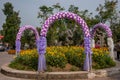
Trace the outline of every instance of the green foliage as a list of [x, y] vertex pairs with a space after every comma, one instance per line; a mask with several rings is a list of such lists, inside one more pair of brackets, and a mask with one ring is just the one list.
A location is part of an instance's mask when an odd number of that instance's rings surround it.
[[[11, 62], [10, 67], [16, 68], [15, 67], [18, 69], [32, 70], [37, 70], [38, 60], [38, 54], [36, 50], [34, 50], [30, 51], [32, 50], [28, 51], [15, 58], [14, 61]], [[17, 66], [18, 65], [20, 66]], [[22, 68], [22, 66], [23, 66], [23, 67]]]
[[68, 60], [68, 64], [69, 63], [78, 67], [83, 67], [83, 63], [85, 58], [85, 56], [84, 52], [80, 49], [76, 49], [76, 50], [71, 49], [65, 53], [66, 56]]
[[16, 35], [18, 31], [20, 24], [21, 23], [19, 15], [19, 11], [17, 12], [13, 10], [13, 7], [11, 3], [8, 2], [4, 4], [3, 14], [4, 13], [6, 17], [6, 20], [2, 27], [3, 28], [2, 35], [4, 36], [3, 41], [8, 43], [13, 47], [15, 45], [15, 41]]
[[23, 33], [22, 37], [21, 38], [22, 50], [25, 46], [25, 44], [27, 44], [29, 49], [32, 49], [36, 47], [35, 40], [35, 33], [32, 32], [34, 31], [29, 30], [25, 30]]
[[[64, 18], [66, 19], [62, 19], [56, 20], [53, 24], [49, 25], [53, 28], [49, 28], [47, 36], [48, 46], [59, 45], [67, 46], [70, 45], [79, 45], [83, 40], [83, 36], [82, 36], [83, 34], [81, 25], [79, 25], [74, 21], [76, 20], [71, 20]], [[42, 18], [40, 19], [40, 23], [42, 23], [43, 25], [43, 23], [48, 17], [54, 13], [61, 11], [65, 10], [64, 9], [64, 7], [60, 6], [60, 4], [58, 3], [49, 7], [44, 5], [39, 7], [40, 11], [38, 15], [38, 18]], [[79, 15], [82, 18], [87, 22], [90, 27], [96, 24], [96, 22], [97, 24], [99, 20], [98, 20], [93, 17], [91, 17], [92, 15], [92, 13], [89, 13], [88, 10], [81, 11], [80, 12], [78, 7], [74, 5], [70, 5], [70, 6], [67, 11], [72, 12]]]
[[44, 5], [40, 7], [39, 6], [40, 12], [38, 12], [38, 18], [42, 18], [40, 19], [40, 23], [41, 25], [39, 26], [43, 26], [42, 25], [48, 17], [48, 16], [52, 14], [53, 10], [53, 8], [52, 7], [48, 7]]
[[116, 12], [116, 6], [118, 2], [116, 1], [118, 0], [108, 1], [110, 0], [105, 0], [105, 1], [104, 5], [100, 4], [99, 7], [97, 7], [96, 11], [98, 11], [99, 15], [98, 15], [102, 22], [104, 22], [108, 21], [112, 19]]
[[92, 57], [93, 61], [93, 68], [96, 69], [100, 69], [107, 68], [115, 66], [116, 63], [110, 58], [111, 57], [106, 54], [100, 55], [95, 55], [94, 53]]
[[63, 68], [66, 66], [67, 62], [67, 60], [64, 54], [62, 53], [56, 52], [58, 53], [53, 53], [53, 55], [52, 55], [48, 53], [46, 53], [46, 61], [49, 67], [50, 66], [51, 66]]
[[98, 13], [99, 14], [95, 16], [97, 19], [104, 23], [105, 23], [109, 24], [112, 31], [114, 41], [116, 42], [118, 38], [119, 39], [120, 38], [119, 34], [120, 26], [119, 27], [120, 23], [120, 19], [119, 10], [117, 8], [118, 4], [118, 0], [105, 0], [105, 1], [104, 5], [100, 4], [99, 7], [96, 8], [96, 10]]
[[[94, 16], [92, 12], [91, 14], [88, 10], [79, 10], [79, 7], [78, 7], [74, 5], [70, 5], [67, 11], [72, 12], [79, 15], [82, 19], [83, 18], [89, 27], [90, 28], [91, 28], [96, 24], [100, 22], [105, 23], [106, 23], [110, 24], [110, 28], [111, 28], [113, 34], [113, 38], [116, 43], [116, 39], [119, 39], [120, 38], [119, 34], [120, 34], [119, 30], [120, 20], [119, 11], [117, 9], [118, 4], [118, 0], [114, 0], [110, 1], [111, 0], [105, 0], [104, 4], [99, 4], [99, 5], [96, 9], [96, 11], [99, 13]], [[53, 29], [50, 28], [48, 31], [47, 37], [48, 41], [48, 45], [50, 46], [55, 45], [66, 45], [64, 46], [73, 45], [79, 45], [83, 39], [82, 33], [81, 26], [77, 24], [74, 20], [62, 19], [56, 21], [51, 25], [50, 25]], [[54, 13], [58, 13], [57, 12], [65, 10], [64, 7], [63, 7], [58, 3], [49, 7], [44, 5], [39, 7], [40, 11], [38, 15], [39, 17], [37, 18], [41, 18], [40, 21], [41, 19], [40, 24], [41, 22], [43, 23], [48, 17]], [[71, 32], [66, 32], [69, 30]], [[73, 34], [70, 36], [68, 35]], [[79, 27], [81, 29], [78, 29]], [[77, 26], [78, 28], [76, 28]]]
[[10, 63], [12, 64], [8, 64], [10, 65], [8, 66], [18, 70], [34, 70], [34, 69], [28, 66], [26, 66], [20, 63], [20, 59], [21, 60], [19, 57], [18, 59]]

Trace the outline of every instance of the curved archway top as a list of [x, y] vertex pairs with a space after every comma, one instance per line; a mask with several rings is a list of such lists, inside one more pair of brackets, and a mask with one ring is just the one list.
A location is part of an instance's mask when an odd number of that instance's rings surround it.
[[39, 38], [39, 34], [37, 30], [35, 30], [37, 29], [30, 25], [24, 25], [26, 26], [21, 27], [18, 32], [16, 39], [16, 40], [20, 40], [23, 32], [25, 32], [23, 31], [28, 29], [33, 31], [35, 35], [36, 40], [40, 39]]
[[107, 35], [107, 37], [112, 37], [112, 32], [109, 26], [106, 25], [102, 23], [98, 23], [100, 24], [96, 24], [93, 28], [91, 32], [91, 38], [94, 38], [94, 36], [96, 32], [96, 31], [98, 28], [102, 28], [106, 31]]
[[82, 26], [82, 29], [85, 37], [90, 37], [90, 35], [88, 27], [85, 21], [80, 17], [76, 14], [69, 12], [61, 12], [57, 13], [49, 17], [45, 22], [42, 27], [40, 35], [43, 36], [45, 36], [46, 38], [47, 31], [50, 26], [54, 21], [59, 19], [66, 18], [75, 20], [78, 24]]

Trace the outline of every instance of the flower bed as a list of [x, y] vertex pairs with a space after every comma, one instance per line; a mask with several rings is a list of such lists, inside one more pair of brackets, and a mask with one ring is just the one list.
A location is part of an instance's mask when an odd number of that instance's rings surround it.
[[15, 54], [17, 52], [14, 50], [8, 50], [8, 54]]
[[[72, 71], [81, 70], [83, 66], [84, 60], [85, 58], [84, 49], [83, 47], [71, 46], [72, 47], [68, 46], [54, 46], [50, 47], [47, 47], [46, 53], [45, 57], [46, 55], [47, 71]], [[36, 49], [32, 49], [34, 50], [26, 50], [21, 52], [19, 57], [17, 57], [11, 62], [9, 66], [16, 69], [25, 70], [37, 70], [38, 62], [38, 54]], [[95, 48], [91, 50], [93, 51], [92, 58], [92, 64], [93, 62], [92, 67], [95, 69], [99, 69], [106, 68], [110, 67], [115, 66], [115, 62], [109, 57], [109, 53], [107, 48], [101, 48], [95, 49]]]
[[[9, 53], [7, 54], [14, 54], [12, 55], [16, 54], [16, 50], [12, 50], [14, 49], [6, 51]], [[24, 52], [26, 50], [22, 50], [19, 52]]]

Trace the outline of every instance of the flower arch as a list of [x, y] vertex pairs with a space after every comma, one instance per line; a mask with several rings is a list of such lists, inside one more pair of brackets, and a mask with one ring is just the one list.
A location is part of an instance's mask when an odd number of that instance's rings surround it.
[[26, 30], [28, 29], [33, 31], [35, 35], [37, 47], [38, 49], [39, 43], [39, 35], [36, 29], [37, 28], [32, 27], [34, 26], [28, 25], [24, 25], [26, 26], [21, 27], [18, 32], [16, 38], [16, 54], [18, 57], [20, 50], [21, 44], [20, 40], [21, 40], [22, 33]]
[[108, 44], [107, 42], [108, 45], [111, 58], [114, 60], [114, 54], [113, 49], [114, 51], [114, 45], [112, 37], [112, 32], [109, 26], [106, 25], [102, 23], [97, 23], [99, 24], [96, 24], [93, 28], [91, 32], [91, 40], [92, 38], [91, 42], [91, 46], [94, 48], [95, 47], [95, 43], [94, 38], [96, 31], [98, 28], [103, 28], [107, 34], [107, 40]]
[[93, 28], [91, 32], [92, 36], [91, 34], [91, 38], [94, 38], [96, 31], [98, 28], [103, 28], [107, 34], [107, 37], [112, 37], [112, 32], [110, 28], [108, 28], [110, 27], [102, 23], [98, 23], [100, 24], [96, 24]]
[[82, 26], [82, 30], [84, 35], [84, 44], [86, 56], [86, 58], [84, 62], [84, 70], [89, 71], [91, 66], [91, 55], [92, 51], [91, 53], [90, 38], [90, 33], [87, 25], [83, 19], [76, 14], [69, 12], [61, 12], [57, 13], [49, 17], [45, 22], [42, 27], [40, 34], [40, 41], [39, 45], [40, 43], [39, 50], [39, 63], [38, 70], [40, 71], [44, 71], [42, 70], [46, 69], [45, 62], [45, 56], [44, 55], [46, 51], [46, 46], [47, 46], [46, 42], [46, 38], [47, 32], [50, 26], [54, 21], [62, 18], [66, 18], [75, 20], [78, 24]]

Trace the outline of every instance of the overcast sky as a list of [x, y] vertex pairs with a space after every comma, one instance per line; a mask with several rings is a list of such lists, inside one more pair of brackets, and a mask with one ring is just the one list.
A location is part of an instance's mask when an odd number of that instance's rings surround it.
[[[80, 8], [78, 9], [81, 10], [86, 10], [86, 9], [95, 14], [97, 14], [95, 11], [96, 7], [100, 6], [98, 5], [100, 4], [104, 4], [104, 0], [0, 0], [0, 27], [2, 26], [5, 21], [5, 17], [1, 9], [5, 8], [4, 7], [3, 5], [7, 2], [13, 3], [12, 4], [13, 6], [15, 11], [20, 11], [19, 15], [21, 18], [21, 25], [19, 26], [23, 26], [27, 24], [34, 26], [40, 26], [39, 19], [37, 18], [39, 10], [39, 7], [43, 5], [45, 5], [49, 6], [53, 5], [57, 3], [60, 3], [60, 5], [66, 8], [67, 10], [70, 5], [74, 5]], [[119, 2], [118, 8], [120, 11], [120, 0], [118, 0]]]

